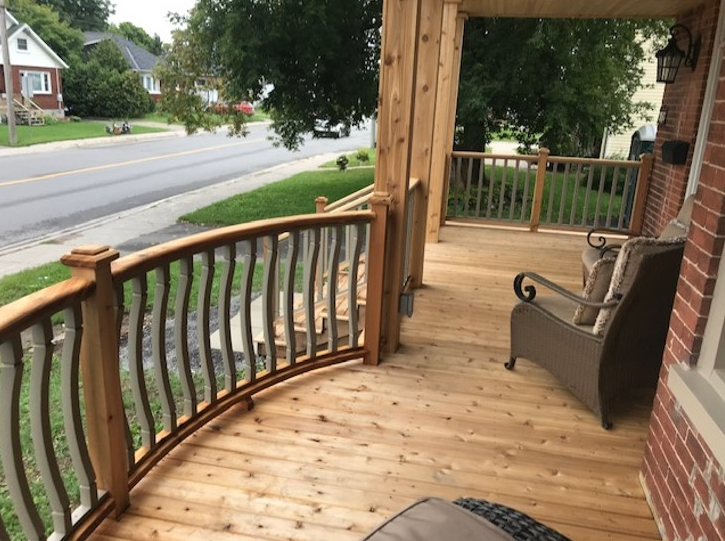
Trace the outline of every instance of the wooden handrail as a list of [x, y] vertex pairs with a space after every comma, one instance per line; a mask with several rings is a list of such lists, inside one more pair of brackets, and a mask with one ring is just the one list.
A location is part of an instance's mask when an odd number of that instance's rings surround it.
[[123, 282], [138, 274], [149, 271], [161, 265], [211, 249], [250, 238], [256, 238], [314, 227], [322, 227], [334, 225], [349, 225], [372, 221], [376, 215], [370, 211], [353, 212], [328, 214], [313, 214], [263, 220], [246, 224], [225, 227], [201, 233], [148, 248], [122, 258], [113, 263], [112, 270], [115, 281]]
[[[341, 207], [345, 206], [347, 208], [353, 208], [370, 199], [374, 189], [374, 185], [372, 184], [363, 188], [325, 206], [324, 211], [328, 213], [334, 211], [342, 211]], [[346, 206], [351, 202], [356, 202], [356, 204], [351, 207]]]
[[[573, 157], [548, 155], [548, 161], [565, 164], [607, 166], [633, 167], [640, 165], [640, 161]], [[450, 155], [454, 158], [492, 159], [504, 159], [526, 161], [534, 163], [539, 160], [539, 155], [529, 155], [490, 153], [466, 151], [453, 151]]]
[[94, 292], [95, 284], [91, 281], [76, 278], [72, 278], [53, 285], [0, 307], [0, 344], [12, 336], [26, 329], [35, 322], [48, 318], [62, 310], [86, 299]]
[[475, 158], [484, 159], [482, 158], [491, 159], [515, 159], [523, 161], [527, 161], [533, 163], [538, 160], [538, 155], [532, 155], [507, 154], [501, 153], [491, 153], [468, 151], [454, 151], [450, 154], [452, 158]]

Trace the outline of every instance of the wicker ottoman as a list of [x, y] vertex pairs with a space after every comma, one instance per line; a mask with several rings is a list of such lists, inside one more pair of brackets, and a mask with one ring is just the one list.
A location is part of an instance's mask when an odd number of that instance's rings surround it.
[[423, 498], [393, 516], [364, 537], [363, 541], [505, 541], [569, 541], [567, 538], [545, 526], [528, 516], [508, 507], [478, 499], [467, 498], [457, 500], [453, 503], [436, 498]]

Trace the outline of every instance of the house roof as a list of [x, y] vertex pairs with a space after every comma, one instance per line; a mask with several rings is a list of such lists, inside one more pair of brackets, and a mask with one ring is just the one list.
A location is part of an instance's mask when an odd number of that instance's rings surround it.
[[116, 34], [108, 32], [97, 32], [89, 31], [84, 33], [85, 39], [84, 46], [91, 46], [106, 40], [111, 40], [116, 44], [124, 56], [128, 63], [130, 68], [135, 71], [152, 71], [156, 66], [160, 60], [160, 58], [132, 42]]
[[7, 28], [7, 35], [8, 39], [22, 32], [32, 40], [55, 61], [60, 68], [68, 68], [68, 66], [42, 38], [27, 24], [25, 23], [20, 23], [17, 19], [8, 17], [9, 24]]
[[523, 18], [527, 17], [546, 18], [670, 18], [691, 10], [702, 4], [704, 0], [462, 0], [459, 10], [475, 17], [508, 17]]

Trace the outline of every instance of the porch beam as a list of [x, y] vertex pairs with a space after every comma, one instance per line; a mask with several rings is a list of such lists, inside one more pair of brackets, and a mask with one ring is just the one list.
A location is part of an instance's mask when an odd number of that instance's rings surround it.
[[503, 1], [481, 0], [463, 0], [462, 10], [476, 17], [553, 18], [603, 18], [607, 19], [624, 18], [647, 18], [660, 19], [675, 18], [679, 15], [693, 10], [703, 4], [702, 0], [639, 0], [635, 2], [604, 0], [509, 0]]
[[431, 163], [426, 242], [438, 242], [441, 223], [445, 220], [446, 172], [447, 159], [452, 149], [458, 90], [464, 22], [467, 17], [464, 13], [459, 12], [460, 0], [449, 0], [444, 3], [443, 12], [437, 91], [437, 105], [435, 113], [433, 141]]
[[437, 105], [437, 96], [443, 8], [443, 3], [438, 0], [422, 0], [418, 38], [418, 51], [416, 71], [414, 129], [412, 139], [411, 177], [420, 179], [420, 187], [415, 199], [411, 251], [411, 286], [416, 289], [422, 285], [426, 234], [426, 223], [432, 156], [435, 113]]
[[402, 287], [402, 278], [405, 259], [406, 209], [406, 198], [410, 176], [411, 142], [415, 96], [415, 72], [417, 48], [417, 37], [421, 0], [384, 0], [379, 96], [378, 101], [378, 143], [376, 149], [375, 192], [388, 192], [391, 198], [385, 269], [385, 290], [383, 300], [383, 324], [382, 339], [384, 352], [394, 352], [399, 343], [400, 321], [398, 310], [398, 302]]

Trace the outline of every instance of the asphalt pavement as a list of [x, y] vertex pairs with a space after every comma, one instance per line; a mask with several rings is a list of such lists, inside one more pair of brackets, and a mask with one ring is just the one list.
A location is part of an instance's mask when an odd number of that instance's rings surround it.
[[[342, 151], [337, 150], [299, 159], [203, 187], [162, 198], [158, 200], [108, 215], [89, 220], [83, 223], [30, 239], [24, 239], [0, 248], [0, 277], [52, 261], [58, 261], [61, 256], [82, 245], [107, 245], [127, 253], [202, 230], [194, 226], [175, 223], [178, 217], [193, 210], [239, 193], [286, 178], [297, 173], [315, 168], [339, 155]], [[12, 149], [0, 150], [0, 157], [25, 155], [28, 159], [45, 153], [78, 146], [81, 142], [73, 142], [67, 147], [54, 142], [51, 147], [38, 146], [31, 153], [26, 149]], [[123, 141], [119, 144], [129, 145], [150, 139], [150, 137], [139, 136], [139, 141]], [[179, 133], [159, 134], [165, 138], [179, 136]], [[89, 146], [95, 144], [89, 140]]]

